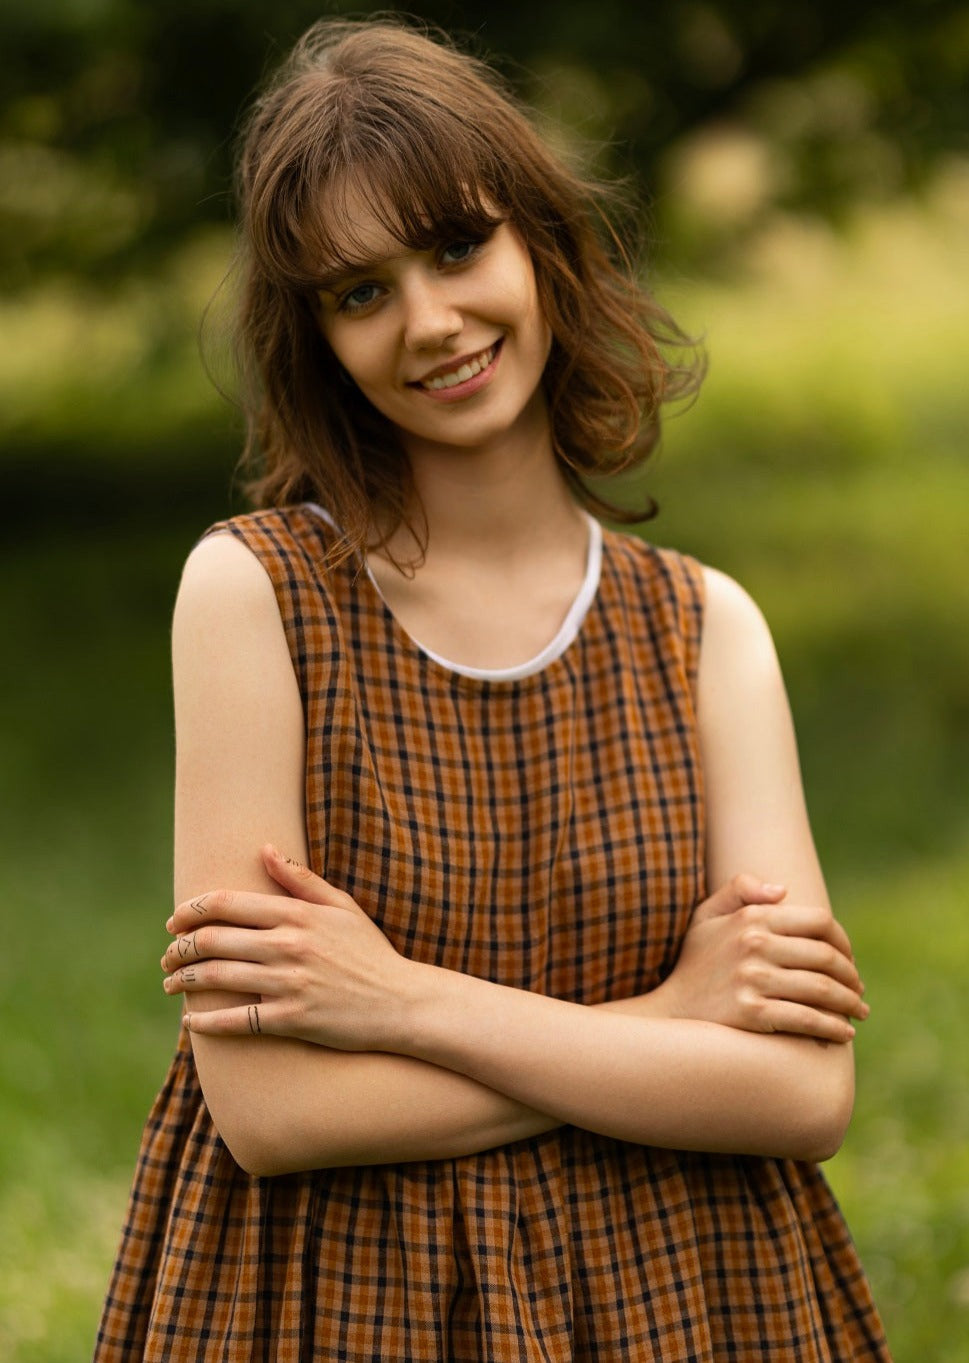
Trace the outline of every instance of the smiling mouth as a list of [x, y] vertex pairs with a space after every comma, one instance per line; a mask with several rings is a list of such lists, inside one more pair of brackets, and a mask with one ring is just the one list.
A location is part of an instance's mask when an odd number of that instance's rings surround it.
[[434, 392], [455, 387], [478, 375], [493, 363], [501, 344], [500, 339], [484, 350], [464, 361], [457, 368], [444, 373], [440, 373], [428, 379], [415, 381], [412, 386], [428, 391]]

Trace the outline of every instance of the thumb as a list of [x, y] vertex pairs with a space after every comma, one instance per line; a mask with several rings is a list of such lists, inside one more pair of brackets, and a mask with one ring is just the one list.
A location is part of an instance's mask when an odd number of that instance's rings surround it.
[[749, 873], [739, 873], [719, 888], [696, 908], [693, 917], [694, 924], [716, 916], [729, 914], [746, 905], [762, 903], [779, 903], [787, 893], [785, 886], [762, 882], [760, 878]]
[[261, 854], [265, 867], [274, 880], [292, 896], [313, 903], [340, 906], [350, 897], [316, 874], [304, 864], [283, 854], [273, 845], [267, 844], [261, 848]]

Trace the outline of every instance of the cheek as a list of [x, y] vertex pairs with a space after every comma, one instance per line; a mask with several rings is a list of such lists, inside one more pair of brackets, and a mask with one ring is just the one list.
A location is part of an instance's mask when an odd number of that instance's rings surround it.
[[367, 344], [367, 339], [359, 332], [344, 329], [338, 325], [324, 333], [337, 363], [359, 384], [364, 385], [375, 376], [378, 366], [378, 347], [374, 344]]

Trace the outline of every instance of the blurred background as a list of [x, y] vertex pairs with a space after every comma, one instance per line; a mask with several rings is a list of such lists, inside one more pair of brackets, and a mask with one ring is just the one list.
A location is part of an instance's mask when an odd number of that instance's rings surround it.
[[[860, 1035], [858, 1112], [845, 1148], [827, 1168], [869, 1269], [899, 1363], [964, 1363], [969, 1335], [969, 912], [969, 559], [965, 526], [969, 509], [969, 4], [932, 0], [491, 1], [486, 7], [445, 3], [408, 6], [491, 55], [548, 122], [606, 173], [628, 176], [645, 195], [655, 291], [709, 348], [710, 378], [695, 408], [674, 418], [644, 481], [663, 509], [645, 532], [733, 572], [761, 602], [773, 626], [792, 695], [815, 830], [836, 906], [853, 939], [874, 1011]], [[0, 450], [8, 507], [3, 526], [3, 923], [0, 990], [0, 1356], [14, 1363], [73, 1363], [89, 1355], [142, 1123], [166, 1067], [178, 1023], [157, 971], [170, 899], [171, 736], [167, 629], [181, 562], [201, 530], [242, 503], [232, 485], [240, 422], [206, 377], [198, 353], [199, 320], [231, 257], [230, 159], [233, 129], [252, 87], [314, 17], [350, 11], [297, 0], [5, 0], [0, 9]]]

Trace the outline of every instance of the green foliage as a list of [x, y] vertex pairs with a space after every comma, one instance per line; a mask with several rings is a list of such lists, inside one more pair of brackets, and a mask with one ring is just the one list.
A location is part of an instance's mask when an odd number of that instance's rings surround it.
[[[657, 186], [655, 217], [666, 260], [704, 265], [661, 291], [684, 323], [707, 334], [711, 377], [694, 411], [669, 423], [665, 448], [645, 476], [663, 511], [647, 532], [731, 571], [754, 593], [772, 623], [789, 684], [817, 837], [839, 912], [850, 929], [875, 1011], [859, 1037], [859, 1102], [853, 1132], [830, 1172], [869, 1267], [900, 1363], [958, 1363], [969, 1327], [966, 1006], [969, 716], [965, 508], [969, 503], [964, 370], [969, 192], [965, 163], [945, 156], [965, 147], [969, 21], [965, 3], [718, 2], [659, 5], [493, 4], [483, 11], [447, 2], [406, 7], [512, 57], [511, 77], [576, 139], [627, 139], [635, 166]], [[169, 898], [171, 750], [166, 630], [180, 564], [197, 533], [226, 511], [238, 423], [204, 378], [197, 354], [197, 319], [228, 268], [228, 129], [262, 65], [321, 11], [311, 0], [229, 5], [223, 0], [43, 0], [0, 8], [5, 84], [0, 120], [0, 449], [8, 500], [4, 555], [7, 665], [0, 686], [8, 727], [0, 783], [8, 855], [0, 873], [7, 928], [0, 978], [0, 1355], [14, 1363], [67, 1363], [87, 1354], [115, 1244], [140, 1127], [172, 1046], [176, 1010], [161, 994], [157, 964]], [[219, 381], [233, 385], [219, 336], [222, 301], [210, 324]], [[890, 196], [921, 180], [920, 203]]]
[[[943, 152], [964, 149], [969, 118], [969, 22], [964, 0], [759, 0], [682, 0], [664, 5], [611, 0], [593, 6], [558, 0], [493, 0], [486, 10], [453, 0], [422, 0], [406, 5], [320, 3], [316, 0], [157, 0], [46, 0], [0, 6], [0, 49], [4, 54], [4, 92], [0, 100], [0, 282], [19, 290], [39, 274], [78, 269], [110, 290], [119, 276], [177, 247], [204, 219], [225, 223], [230, 189], [231, 129], [261, 74], [319, 14], [398, 10], [465, 36], [477, 49], [496, 55], [523, 93], [585, 137], [626, 148], [627, 164], [657, 191], [662, 230], [684, 174], [675, 150], [702, 155], [708, 137], [746, 137], [763, 164], [745, 200], [838, 214], [862, 195], [880, 196], [922, 183]], [[738, 227], [736, 203], [729, 213], [674, 215], [680, 246], [702, 254], [720, 246], [723, 230]]]

